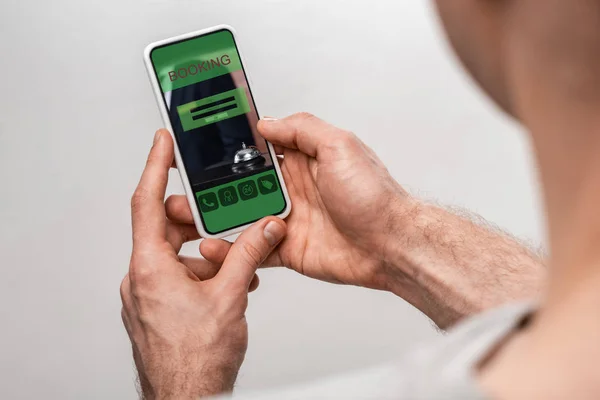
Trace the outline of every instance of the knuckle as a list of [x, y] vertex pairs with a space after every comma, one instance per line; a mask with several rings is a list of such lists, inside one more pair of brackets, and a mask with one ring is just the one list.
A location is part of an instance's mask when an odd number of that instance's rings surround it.
[[169, 209], [179, 209], [180, 207], [177, 200], [177, 196], [175, 195], [172, 195], [168, 196], [165, 202], [165, 207]]
[[151, 265], [138, 263], [132, 263], [129, 274], [130, 278], [135, 284], [136, 287], [145, 286], [150, 284], [154, 281], [156, 274], [156, 268], [152, 267]]
[[294, 116], [293, 117], [301, 121], [306, 122], [317, 120], [318, 118], [314, 115], [308, 112], [299, 112], [301, 113], [294, 114]]
[[129, 277], [127, 274], [123, 279], [120, 285], [120, 294], [122, 299], [129, 295]]
[[327, 143], [327, 147], [334, 149], [343, 149], [347, 148], [354, 142], [355, 138], [354, 134], [350, 132], [342, 130], [337, 130], [331, 134]]
[[165, 208], [168, 213], [172, 215], [182, 215], [187, 211], [186, 207], [189, 207], [186, 201], [180, 201], [181, 197], [176, 195], [171, 195], [166, 199], [165, 204]]
[[251, 243], [244, 243], [243, 248], [243, 255], [247, 263], [251, 265], [257, 265], [257, 266], [261, 264], [263, 260], [263, 252], [255, 245]]
[[147, 200], [149, 198], [149, 194], [147, 190], [143, 188], [137, 188], [133, 194], [131, 198], [131, 208], [134, 212], [135, 211], [139, 210]]

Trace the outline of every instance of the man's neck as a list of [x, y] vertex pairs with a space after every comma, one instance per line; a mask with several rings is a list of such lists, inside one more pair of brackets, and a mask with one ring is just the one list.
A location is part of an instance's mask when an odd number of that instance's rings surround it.
[[[600, 270], [600, 215], [597, 211], [600, 200], [600, 79], [600, 40], [598, 25], [599, 17], [596, 12], [583, 12], [581, 8], [563, 6], [560, 14], [550, 14], [526, 24], [517, 22], [506, 44], [506, 62], [510, 67], [507, 73], [512, 109], [532, 136], [544, 190], [550, 238], [552, 279], [550, 294], [570, 285], [578, 286], [570, 280]], [[567, 20], [577, 24], [563, 29]], [[595, 5], [587, 10], [597, 10], [599, 6]]]
[[[530, 125], [541, 177], [544, 189], [549, 232], [551, 280], [549, 287], [548, 300], [562, 302], [562, 296], [572, 290], [579, 290], [581, 282], [600, 277], [600, 214], [598, 210], [600, 203], [600, 120], [594, 115], [586, 114], [584, 108], [544, 118], [538, 123], [532, 121]], [[600, 297], [600, 285], [596, 291]]]
[[[600, 121], [588, 104], [578, 104], [574, 100], [562, 105], [564, 110], [531, 127], [545, 193], [550, 239], [550, 281], [546, 300], [538, 314], [524, 342], [536, 364], [530, 366], [558, 384], [548, 387], [555, 393], [561, 393], [572, 398], [594, 398], [600, 391], [600, 347], [597, 342], [600, 335], [600, 248], [600, 150]], [[566, 365], [571, 370], [570, 374], [564, 374]]]
[[597, 342], [600, 334], [600, 234], [600, 119], [595, 115], [600, 106], [592, 107], [587, 99], [563, 97], [555, 93], [543, 93], [539, 88], [528, 92], [536, 97], [523, 101], [532, 107], [520, 115], [532, 136], [544, 189], [550, 242], [550, 280], [545, 301], [527, 329], [514, 334], [482, 368], [480, 379], [485, 390], [499, 398], [563, 398], [594, 399], [600, 391], [600, 347]]
[[[514, 19], [505, 43], [506, 80], [509, 87], [511, 109], [523, 123], [531, 135], [535, 149], [544, 190], [550, 242], [550, 280], [545, 300], [529, 326], [508, 338], [480, 369], [480, 383], [493, 397], [515, 399], [550, 398], [597, 399], [600, 392], [600, 347], [597, 342], [600, 335], [600, 215], [600, 82], [600, 45], [598, 4], [589, 1], [588, 7], [563, 6], [560, 13], [546, 13], [540, 18], [525, 17], [524, 8], [515, 7]], [[521, 7], [540, 8], [536, 2], [517, 2]], [[546, 7], [557, 11], [559, 7]]]
[[576, 31], [568, 34], [554, 30], [549, 31], [539, 28], [523, 27], [523, 31], [509, 43], [511, 63], [512, 67], [508, 75], [512, 88], [512, 102], [515, 112], [531, 135], [537, 158], [540, 176], [543, 186], [548, 222], [551, 256], [550, 263], [551, 269], [550, 298], [554, 291], [560, 292], [570, 285], [578, 286], [572, 280], [600, 269], [600, 215], [597, 211], [600, 204], [600, 74], [600, 56], [597, 50], [600, 40], [595, 35], [585, 41]]

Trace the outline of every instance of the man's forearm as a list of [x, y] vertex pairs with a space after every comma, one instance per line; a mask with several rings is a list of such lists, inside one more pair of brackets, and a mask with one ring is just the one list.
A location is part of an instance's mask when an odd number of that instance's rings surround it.
[[402, 214], [395, 233], [390, 238], [386, 247], [385, 265], [391, 277], [388, 289], [407, 300], [427, 315], [441, 328], [448, 328], [462, 318], [510, 301], [535, 298], [542, 288], [546, 271], [541, 258], [507, 234], [476, 222], [471, 218], [459, 216], [439, 207], [423, 203], [416, 203], [409, 211]]

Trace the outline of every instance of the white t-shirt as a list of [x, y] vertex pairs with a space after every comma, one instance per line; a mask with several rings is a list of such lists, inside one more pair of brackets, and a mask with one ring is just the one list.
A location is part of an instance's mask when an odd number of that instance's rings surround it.
[[400, 361], [354, 373], [330, 378], [304, 385], [241, 396], [225, 396], [218, 399], [259, 400], [355, 399], [434, 400], [490, 400], [480, 391], [474, 375], [475, 367], [500, 341], [517, 328], [533, 309], [532, 304], [516, 304], [502, 307], [471, 318], [458, 325], [447, 334], [430, 343], [419, 348]]

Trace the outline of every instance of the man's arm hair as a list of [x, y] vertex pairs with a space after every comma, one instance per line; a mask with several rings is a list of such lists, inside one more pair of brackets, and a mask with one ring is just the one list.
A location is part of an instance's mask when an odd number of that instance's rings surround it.
[[386, 247], [386, 264], [394, 278], [390, 284], [390, 290], [408, 301], [427, 315], [442, 329], [446, 329], [463, 318], [509, 302], [535, 299], [542, 290], [546, 274], [542, 252], [534, 250], [481, 217], [457, 208], [450, 209], [419, 201], [414, 208], [404, 214], [394, 236]]

